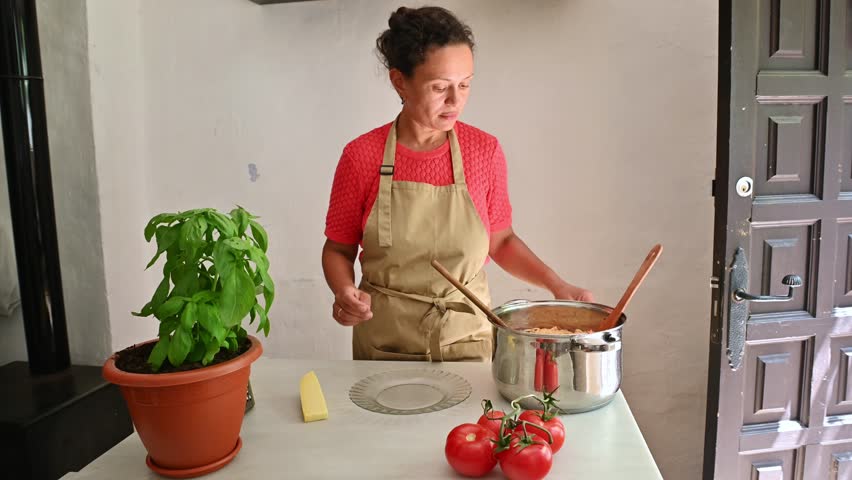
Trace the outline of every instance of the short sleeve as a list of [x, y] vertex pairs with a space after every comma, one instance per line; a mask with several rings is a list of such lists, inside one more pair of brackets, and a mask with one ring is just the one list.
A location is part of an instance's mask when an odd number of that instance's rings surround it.
[[362, 219], [366, 197], [366, 181], [356, 162], [357, 158], [348, 147], [343, 151], [336, 170], [332, 186], [326, 220], [325, 237], [335, 242], [352, 245], [358, 245], [363, 237], [362, 226]]
[[512, 225], [512, 209], [509, 198], [508, 189], [507, 166], [506, 159], [503, 151], [498, 141], [495, 147], [491, 161], [491, 167], [490, 186], [487, 199], [488, 211], [491, 232], [497, 232], [506, 229]]

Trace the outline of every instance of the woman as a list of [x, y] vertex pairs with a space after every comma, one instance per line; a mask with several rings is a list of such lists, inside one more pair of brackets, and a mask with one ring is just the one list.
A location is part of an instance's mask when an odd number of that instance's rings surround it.
[[[332, 316], [341, 325], [353, 327], [353, 359], [420, 360], [482, 360], [491, 359], [493, 335], [489, 321], [474, 306], [430, 265], [435, 258], [487, 304], [491, 300], [483, 267], [490, 258], [513, 276], [549, 290], [557, 298], [592, 302], [592, 293], [563, 281], [524, 244], [511, 228], [511, 208], [508, 200], [505, 157], [496, 138], [457, 120], [464, 110], [473, 77], [473, 37], [470, 29], [448, 11], [439, 7], [402, 8], [390, 15], [389, 27], [377, 40], [377, 47], [403, 105], [395, 121], [366, 133], [349, 143], [344, 149], [335, 174], [328, 211], [322, 261], [326, 279], [335, 297]], [[353, 265], [361, 245], [362, 280], [359, 288], [355, 284]]]

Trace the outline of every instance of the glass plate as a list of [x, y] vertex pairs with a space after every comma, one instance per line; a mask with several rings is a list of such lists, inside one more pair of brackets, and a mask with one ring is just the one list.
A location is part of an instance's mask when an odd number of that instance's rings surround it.
[[411, 369], [391, 371], [373, 375], [363, 379], [353, 385], [349, 393], [351, 401], [364, 409], [378, 413], [397, 415], [408, 415], [435, 412], [454, 406], [468, 398], [472, 390], [470, 384], [463, 378], [452, 373], [436, 369]]

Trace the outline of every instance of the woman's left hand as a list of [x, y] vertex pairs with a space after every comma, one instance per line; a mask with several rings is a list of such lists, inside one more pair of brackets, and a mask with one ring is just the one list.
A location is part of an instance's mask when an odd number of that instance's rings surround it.
[[551, 290], [551, 292], [555, 299], [568, 300], [584, 302], [594, 302], [594, 297], [591, 291], [566, 283], [564, 283]]

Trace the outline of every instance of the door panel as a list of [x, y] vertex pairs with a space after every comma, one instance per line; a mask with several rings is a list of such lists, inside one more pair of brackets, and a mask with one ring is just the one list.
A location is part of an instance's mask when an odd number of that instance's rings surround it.
[[817, 68], [817, 41], [818, 36], [816, 19], [818, 14], [818, 7], [821, 2], [816, 0], [760, 0], [760, 18], [763, 22], [759, 29], [767, 34], [760, 37], [760, 67], [765, 70], [812, 70]]
[[827, 397], [828, 401], [826, 415], [830, 417], [852, 415], [852, 371], [852, 335], [835, 336], [831, 340], [831, 356]]
[[845, 308], [852, 307], [852, 219], [840, 219], [838, 227], [838, 255], [836, 283], [835, 297], [834, 306], [838, 308]]
[[737, 478], [752, 480], [795, 480], [799, 478], [803, 458], [799, 450], [794, 449], [792, 450], [785, 450], [749, 455], [745, 457], [745, 461], [741, 465], [739, 474]]
[[[843, 162], [841, 167], [844, 174], [841, 179], [842, 183], [842, 192], [852, 196], [852, 97], [846, 99], [844, 107], [845, 143], [842, 159]], [[847, 73], [847, 77], [852, 77], [852, 71]], [[850, 39], [852, 39], [852, 28], [850, 28]], [[852, 54], [852, 45], [848, 49]], [[849, 0], [851, 6], [852, 0]]]
[[816, 196], [818, 186], [815, 180], [824, 163], [824, 159], [819, 139], [824, 128], [825, 118], [825, 106], [824, 99], [819, 97], [807, 97], [799, 99], [785, 99], [786, 103], [772, 103], [767, 100], [758, 105], [758, 151], [755, 184], [755, 196], [760, 197], [779, 195], [803, 195]]
[[[852, 473], [852, 232], [852, 72], [846, 73], [852, 63], [852, 0], [724, 0], [720, 2], [720, 81], [716, 203], [710, 365], [704, 477], [726, 480], [848, 478]], [[803, 281], [788, 301], [777, 301], [791, 290], [782, 281], [791, 274]], [[753, 295], [774, 296], [776, 301], [739, 300], [733, 291], [738, 287]], [[734, 369], [728, 361], [739, 357], [728, 350], [742, 348], [742, 362]], [[748, 263], [733, 264], [734, 255], [739, 249]], [[754, 189], [740, 189], [750, 179]]]
[[852, 480], [852, 442], [834, 442], [808, 446], [807, 449], [805, 467], [805, 479], [847, 480]]
[[751, 233], [752, 254], [750, 260], [750, 289], [752, 294], [756, 292], [762, 295], [785, 295], [788, 289], [782, 284], [783, 277], [789, 274], [799, 275], [804, 281], [804, 286], [795, 290], [793, 300], [782, 304], [770, 303], [756, 303], [751, 305], [750, 311], [753, 316], [783, 312], [807, 312], [812, 317], [815, 308], [810, 294], [815, 281], [813, 261], [817, 258], [818, 225], [805, 223], [780, 225], [770, 224], [753, 225]]
[[848, 69], [852, 70], [852, 0], [847, 0], [846, 35], [847, 66], [847, 70]]
[[810, 377], [804, 373], [811, 363], [804, 357], [806, 349], [806, 340], [786, 340], [781, 342], [759, 343], [748, 342], [746, 361], [747, 371], [746, 375], [745, 406], [743, 420], [743, 431], [756, 431], [768, 429], [776, 430], [780, 422], [787, 421], [801, 426], [802, 420], [803, 393], [809, 389], [809, 385], [803, 385], [802, 379]]

